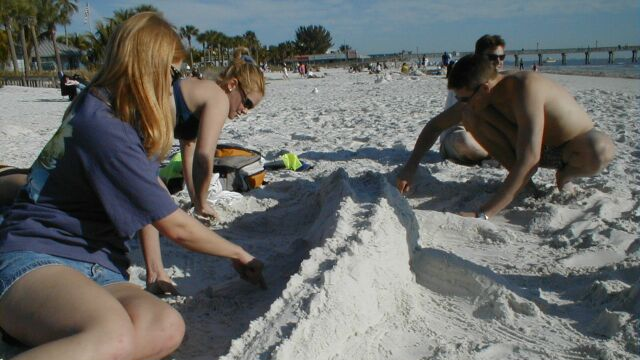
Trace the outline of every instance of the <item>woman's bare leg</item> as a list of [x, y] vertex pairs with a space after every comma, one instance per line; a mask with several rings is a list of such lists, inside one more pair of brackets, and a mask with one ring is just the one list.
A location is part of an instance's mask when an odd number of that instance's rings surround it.
[[134, 348], [134, 327], [128, 314], [119, 302], [103, 288], [71, 268], [58, 265], [51, 265], [36, 269], [20, 278], [5, 294], [0, 301], [0, 325], [9, 334], [32, 348], [13, 359], [132, 359]]
[[185, 332], [185, 324], [180, 314], [169, 305], [150, 293], [142, 290], [137, 286], [129, 283], [116, 283], [104, 288], [117, 299], [129, 315], [134, 326], [134, 359], [157, 359], [165, 357], [177, 349], [181, 343]]
[[137, 359], [160, 358], [172, 352], [181, 342], [184, 332], [184, 324], [179, 314], [169, 306], [134, 285], [125, 283], [101, 287], [73, 269], [64, 266], [52, 265], [39, 268], [25, 275], [10, 288], [0, 301], [0, 324], [9, 334], [33, 348], [19, 355], [16, 359]]

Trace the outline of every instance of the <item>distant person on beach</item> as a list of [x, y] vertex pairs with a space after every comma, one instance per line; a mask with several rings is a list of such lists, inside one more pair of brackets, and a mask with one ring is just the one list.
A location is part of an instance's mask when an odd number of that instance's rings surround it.
[[519, 70], [524, 70], [524, 63], [522, 57], [519, 62]]
[[402, 74], [408, 74], [410, 71], [410, 69], [407, 63], [403, 63], [400, 70]]
[[[509, 205], [530, 180], [539, 167], [556, 169], [556, 186], [560, 189], [574, 178], [595, 175], [604, 169], [614, 157], [615, 149], [610, 137], [595, 128], [589, 116], [566, 89], [547, 78], [531, 72], [520, 72], [510, 75], [499, 74], [494, 65], [484, 55], [467, 55], [458, 61], [448, 80], [448, 87], [454, 90], [458, 99], [464, 106], [464, 125], [488, 152], [508, 170], [508, 175], [493, 197], [486, 203], [473, 211], [464, 211], [461, 215], [488, 219]], [[432, 146], [440, 131], [455, 121], [437, 116], [426, 125], [410, 158], [398, 177], [397, 187], [403, 193], [409, 190], [416, 169], [424, 153]]]
[[163, 358], [173, 352], [182, 342], [185, 325], [179, 313], [168, 304], [127, 281], [128, 251], [126, 243], [137, 230], [150, 223], [181, 246], [196, 252], [229, 258], [242, 277], [256, 284], [262, 283], [262, 264], [245, 250], [219, 236], [179, 209], [157, 179], [158, 161], [171, 147], [174, 122], [171, 115], [171, 66], [179, 66], [186, 53], [179, 37], [172, 26], [156, 13], [138, 13], [116, 28], [107, 45], [104, 63], [87, 90], [74, 100], [65, 113], [60, 127], [32, 165], [27, 184], [20, 192], [12, 206], [4, 214], [0, 229], [0, 325], [6, 333], [29, 347], [19, 358], [68, 359], [136, 359]]
[[[440, 147], [439, 151], [442, 158], [461, 165], [475, 165], [488, 158], [489, 154], [473, 137], [465, 128], [462, 124], [458, 124], [442, 132], [440, 139]], [[501, 71], [503, 68], [505, 56], [505, 42], [500, 35], [486, 35], [481, 37], [476, 41], [475, 48], [475, 54], [483, 55], [494, 64], [496, 70]], [[458, 108], [448, 112], [446, 111], [457, 103], [453, 90], [449, 90], [447, 96], [445, 107], [445, 111], [447, 115], [457, 117], [461, 122], [462, 118]], [[447, 77], [451, 70], [447, 69]]]

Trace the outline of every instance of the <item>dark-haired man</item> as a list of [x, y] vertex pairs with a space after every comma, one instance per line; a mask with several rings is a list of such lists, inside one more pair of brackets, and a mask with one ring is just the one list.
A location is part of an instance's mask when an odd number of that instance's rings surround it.
[[[575, 177], [595, 175], [610, 163], [615, 153], [613, 142], [609, 136], [595, 129], [589, 116], [566, 89], [540, 74], [528, 72], [521, 72], [510, 75], [500, 75], [485, 57], [469, 54], [458, 61], [449, 78], [448, 87], [453, 90], [465, 113], [463, 124], [486, 150], [510, 172], [494, 196], [486, 203], [474, 211], [460, 213], [464, 216], [473, 216], [487, 219], [509, 205], [539, 167], [556, 168], [556, 185], [560, 189]], [[423, 154], [433, 143], [434, 136], [431, 132], [443, 126], [437, 117], [430, 121], [437, 123], [425, 127], [414, 152]], [[398, 180], [398, 188], [404, 192], [410, 184], [413, 172], [405, 167]]]
[[[488, 153], [460, 123], [447, 129], [440, 136], [440, 154], [443, 159], [447, 159], [455, 163], [463, 165], [474, 165], [489, 157]], [[505, 57], [505, 40], [499, 35], [489, 35], [487, 34], [479, 38], [475, 44], [475, 54], [484, 56], [493, 63], [497, 71], [502, 71]], [[449, 91], [445, 106], [445, 110], [456, 105], [456, 100], [453, 91]]]

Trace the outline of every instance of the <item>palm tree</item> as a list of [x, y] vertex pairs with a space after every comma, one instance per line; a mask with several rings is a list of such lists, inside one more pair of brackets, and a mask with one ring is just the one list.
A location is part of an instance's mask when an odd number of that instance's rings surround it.
[[44, 25], [47, 28], [46, 33], [51, 41], [53, 46], [56, 60], [56, 67], [58, 73], [62, 72], [62, 64], [59, 51], [56, 40], [56, 25], [61, 23], [61, 11], [58, 2], [54, 0], [40, 0], [38, 6], [38, 13], [39, 23]]
[[187, 25], [185, 26], [180, 28], [180, 36], [187, 39], [189, 47], [190, 62], [190, 66], [193, 66], [193, 58], [191, 46], [191, 38], [194, 37], [198, 36], [199, 32], [197, 28], [192, 25]]
[[203, 56], [206, 60], [206, 56], [207, 42], [207, 34], [205, 31], [204, 33], [200, 33], [196, 36], [196, 40], [200, 43], [202, 44], [202, 50]]
[[5, 30], [0, 30], [0, 63], [4, 63], [8, 60], [9, 56], [8, 42], [7, 38], [7, 34]]
[[[215, 50], [218, 60], [222, 60], [221, 56], [222, 56], [220, 49], [221, 45], [223, 41], [226, 37], [223, 33], [213, 30], [208, 30], [198, 35], [197, 40], [202, 43], [204, 48], [206, 42], [206, 48], [209, 52]], [[209, 56], [209, 60], [211, 60], [211, 56]]]
[[352, 49], [350, 45], [346, 44], [342, 44], [344, 45], [340, 45], [339, 50], [341, 52], [346, 54], [347, 53]]
[[151, 5], [141, 5], [130, 9], [119, 9], [115, 11], [112, 18], [108, 18], [106, 22], [98, 21], [96, 24], [96, 28], [95, 33], [89, 35], [89, 41], [91, 45], [88, 51], [88, 55], [89, 61], [96, 63], [100, 62], [102, 58], [104, 50], [112, 33], [117, 26], [118, 25], [138, 13], [147, 11], [158, 12], [158, 9]]
[[13, 2], [0, 1], [0, 15], [2, 19], [2, 23], [6, 31], [9, 48], [13, 64], [14, 73], [17, 73], [18, 69], [18, 63], [13, 35], [13, 20], [15, 13], [13, 5]]
[[332, 46], [332, 39], [329, 31], [320, 25], [311, 25], [306, 27], [300, 26], [296, 31], [296, 41], [299, 51], [306, 54], [321, 54], [327, 51]]
[[82, 34], [74, 33], [69, 36], [69, 40], [71, 45], [81, 50], [83, 55], [81, 61], [84, 63], [88, 63], [88, 52], [91, 47], [91, 42], [88, 34]]
[[64, 26], [65, 38], [65, 43], [68, 47], [67, 27], [71, 22], [71, 18], [74, 13], [78, 11], [78, 6], [74, 0], [57, 0], [58, 5], [59, 9], [60, 20], [59, 24], [61, 24]]
[[30, 30], [32, 40], [34, 47], [34, 51], [36, 56], [37, 68], [38, 71], [42, 71], [42, 61], [39, 52], [39, 44], [38, 37], [35, 30], [37, 22], [36, 17], [33, 13], [28, 16], [28, 26]]
[[23, 66], [23, 86], [27, 86], [28, 72], [30, 68], [29, 63], [30, 65], [30, 58], [28, 49], [25, 37], [25, 31], [26, 19], [22, 15], [19, 19], [19, 35], [22, 48]]

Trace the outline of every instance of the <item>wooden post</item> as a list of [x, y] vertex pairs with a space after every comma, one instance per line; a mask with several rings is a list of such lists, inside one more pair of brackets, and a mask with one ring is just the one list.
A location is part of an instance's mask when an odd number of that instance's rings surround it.
[[590, 63], [590, 53], [591, 52], [587, 51], [585, 53], [585, 65], [591, 64]]
[[608, 58], [608, 64], [613, 64], [614, 60], [614, 53], [613, 51], [609, 51], [608, 54], [609, 55]]

